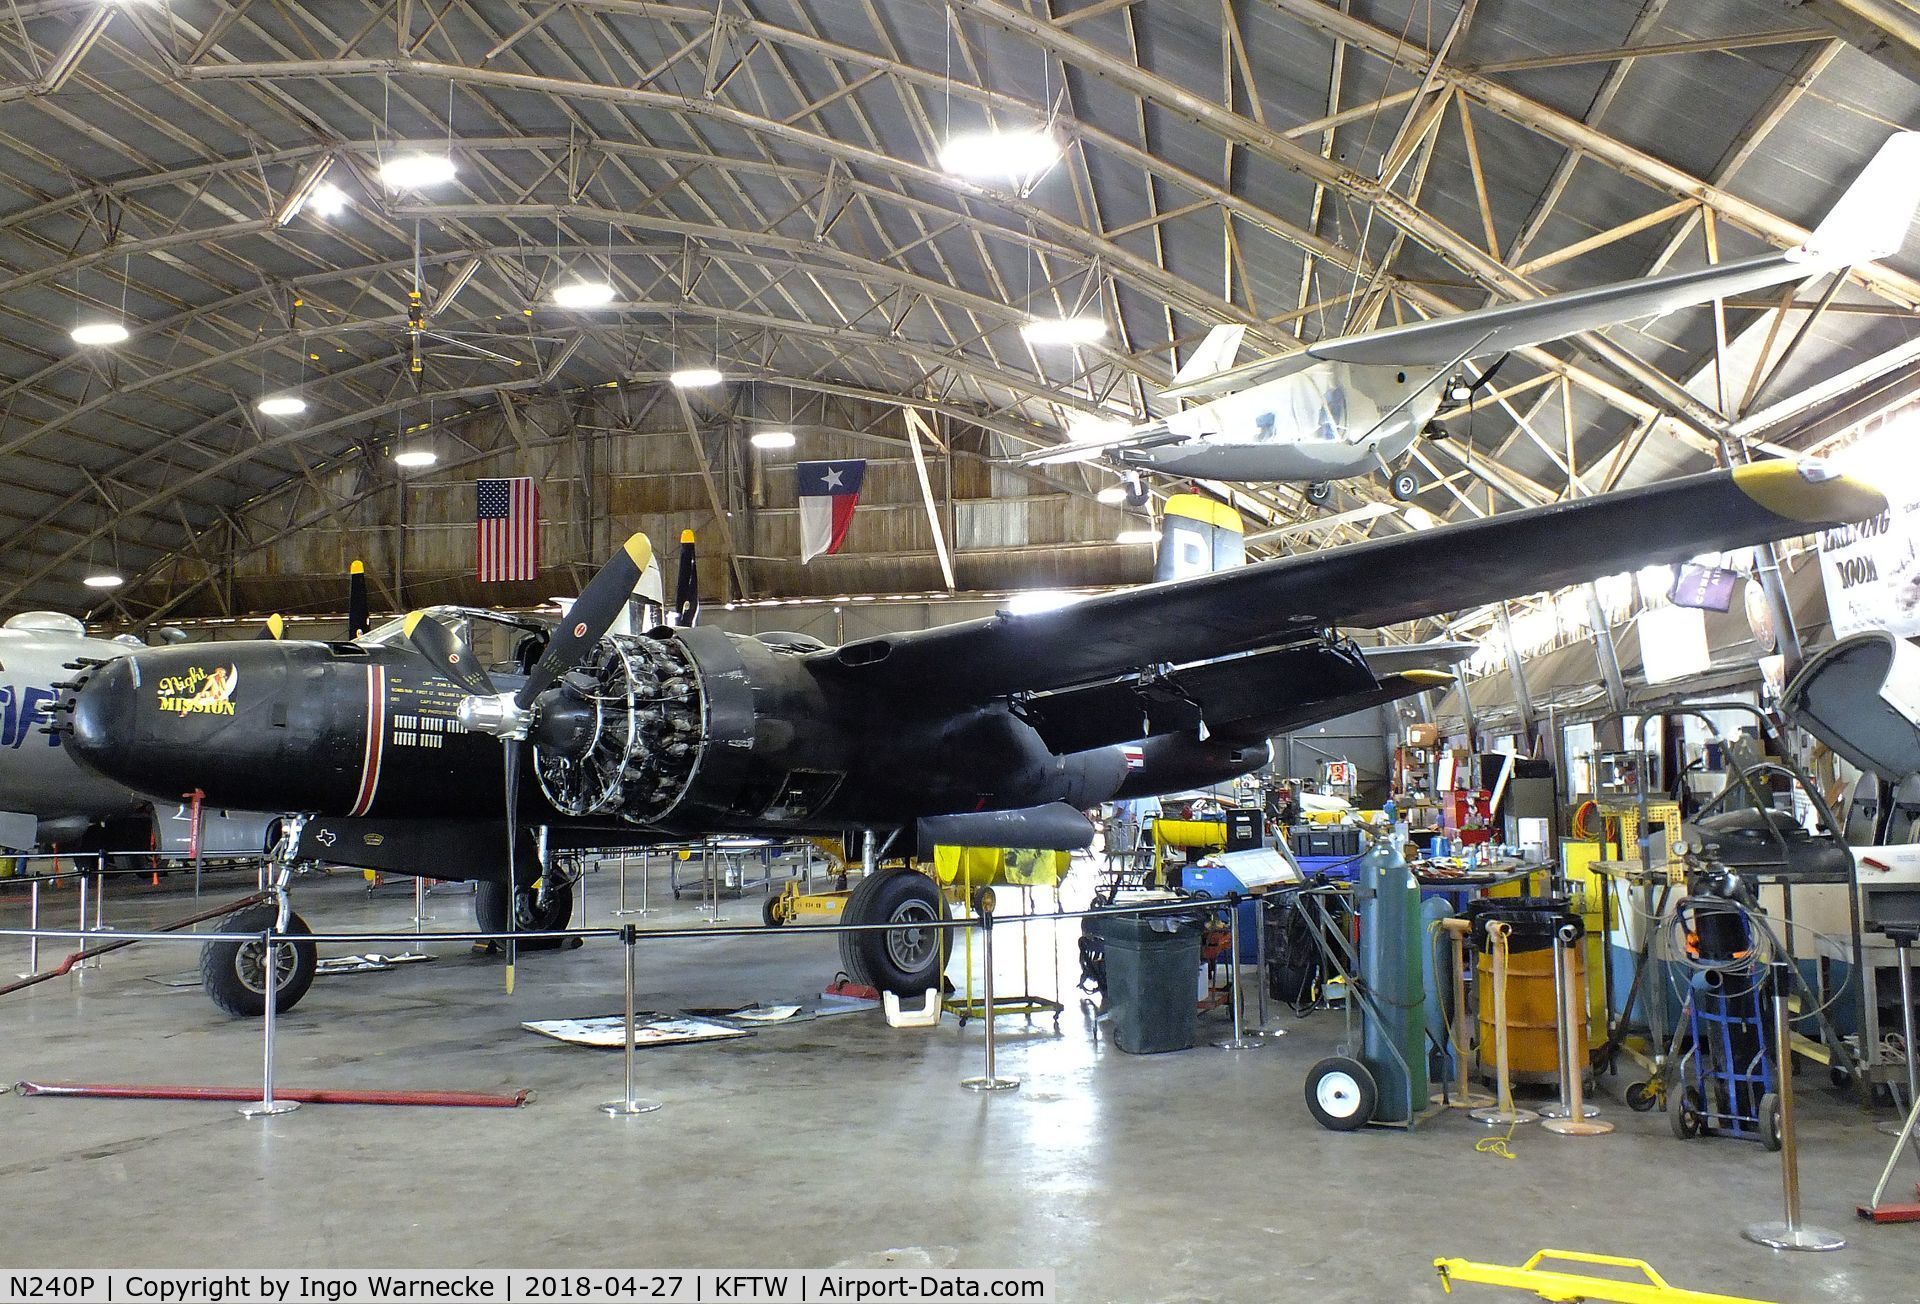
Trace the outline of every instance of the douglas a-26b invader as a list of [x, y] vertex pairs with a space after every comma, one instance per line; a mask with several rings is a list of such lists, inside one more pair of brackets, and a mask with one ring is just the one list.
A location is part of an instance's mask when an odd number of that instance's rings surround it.
[[[745, 636], [695, 624], [641, 634], [609, 634], [652, 551], [639, 534], [595, 576], [556, 627], [530, 626], [523, 673], [488, 672], [442, 619], [483, 613], [420, 612], [349, 643], [266, 641], [147, 649], [98, 667], [66, 703], [75, 754], [132, 788], [167, 793], [198, 786], [215, 802], [304, 814], [295, 856], [496, 884], [500, 915], [520, 929], [565, 924], [571, 890], [535, 862], [533, 847], [634, 844], [714, 833], [840, 834], [909, 851], [935, 844], [1071, 849], [1092, 839], [1085, 811], [1103, 802], [1206, 786], [1251, 772], [1268, 760], [1270, 735], [1430, 688], [1463, 645], [1399, 648], [1370, 659], [1336, 628], [1385, 626], [1631, 569], [1807, 533], [1888, 510], [1878, 491], [1816, 465], [1777, 461], [1100, 595], [1063, 609], [986, 618], [831, 647], [798, 635]], [[850, 922], [894, 922], [903, 927], [842, 936], [853, 974], [897, 991], [924, 990], [937, 975], [937, 951], [923, 924], [945, 908], [931, 878], [902, 868], [866, 875], [845, 910]], [[229, 1010], [264, 1007], [259, 956], [229, 943], [213, 955]], [[279, 1005], [305, 991], [313, 946], [280, 947], [300, 957]], [[217, 666], [227, 675], [216, 704], [203, 705], [198, 689]], [[280, 928], [305, 931], [281, 900]]]
[[[1114, 434], [1081, 434], [1101, 423], [1085, 423], [1065, 444], [1032, 451], [1017, 460], [1031, 464], [1102, 460], [1126, 474], [1132, 491], [1142, 494], [1141, 472], [1220, 481], [1285, 481], [1307, 484], [1309, 501], [1326, 503], [1334, 480], [1378, 473], [1401, 502], [1416, 496], [1419, 481], [1402, 463], [1421, 435], [1438, 435], [1437, 415], [1474, 399], [1509, 352], [1893, 255], [1901, 248], [1920, 197], [1920, 132], [1892, 136], [1803, 245], [1687, 271], [1547, 296], [1313, 343], [1300, 351], [1234, 365], [1246, 327], [1216, 326], [1178, 372], [1163, 398], [1192, 405]], [[1470, 369], [1475, 359], [1496, 359], [1484, 372]]]

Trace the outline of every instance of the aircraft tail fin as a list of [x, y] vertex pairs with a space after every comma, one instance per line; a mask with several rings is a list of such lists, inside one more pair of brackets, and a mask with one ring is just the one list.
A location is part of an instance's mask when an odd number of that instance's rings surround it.
[[1245, 324], [1224, 324], [1214, 326], [1195, 351], [1178, 370], [1173, 382], [1177, 386], [1190, 384], [1231, 369], [1236, 364], [1246, 330]]
[[1920, 201], [1920, 132], [1901, 132], [1889, 137], [1798, 252], [1802, 261], [1834, 266], [1867, 262], [1891, 256], [1902, 248]]
[[1238, 512], [1226, 504], [1198, 494], [1183, 493], [1170, 496], [1164, 508], [1154, 576], [1155, 581], [1178, 579], [1238, 567], [1246, 562], [1244, 524]]

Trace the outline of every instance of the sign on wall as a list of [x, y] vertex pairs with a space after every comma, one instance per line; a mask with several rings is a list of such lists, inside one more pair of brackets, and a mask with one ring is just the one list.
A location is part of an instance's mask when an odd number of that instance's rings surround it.
[[1889, 473], [1889, 469], [1911, 466], [1914, 440], [1920, 436], [1912, 410], [1863, 434], [1833, 461], [1873, 482], [1889, 499], [1890, 509], [1875, 518], [1822, 532], [1818, 545], [1823, 583], [1835, 637], [1844, 637], [1868, 630], [1883, 629], [1903, 638], [1920, 634], [1920, 521], [1920, 477]]

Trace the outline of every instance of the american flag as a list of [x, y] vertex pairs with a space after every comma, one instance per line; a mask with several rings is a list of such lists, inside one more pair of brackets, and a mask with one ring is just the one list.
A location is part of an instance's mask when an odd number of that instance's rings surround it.
[[531, 476], [506, 479], [483, 479], [476, 482], [477, 570], [479, 581], [522, 581], [535, 579], [538, 562], [539, 496]]

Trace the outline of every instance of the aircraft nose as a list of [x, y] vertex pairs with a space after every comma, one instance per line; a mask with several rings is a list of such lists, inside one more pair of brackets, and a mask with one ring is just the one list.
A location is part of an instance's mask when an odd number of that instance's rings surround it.
[[74, 695], [69, 748], [80, 761], [111, 779], [130, 782], [122, 767], [135, 751], [135, 699], [137, 691], [133, 656], [120, 658], [96, 669]]

